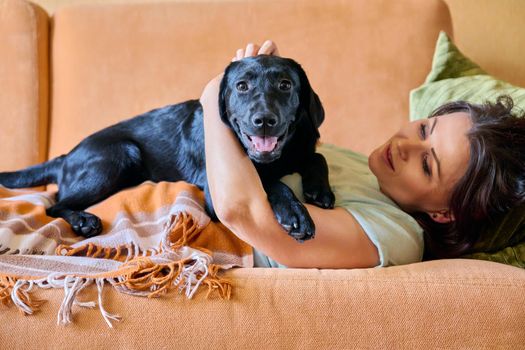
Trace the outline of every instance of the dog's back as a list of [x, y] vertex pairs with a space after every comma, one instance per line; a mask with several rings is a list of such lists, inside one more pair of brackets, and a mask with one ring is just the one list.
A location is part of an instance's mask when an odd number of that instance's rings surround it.
[[[206, 197], [206, 208], [211, 217], [215, 218], [213, 207], [207, 186], [205, 166], [204, 139], [202, 108], [198, 100], [191, 100], [186, 102], [159, 108], [101, 130], [85, 138], [69, 153], [39, 165], [15, 172], [0, 173], [0, 184], [13, 188], [40, 186], [50, 183], [58, 183], [57, 204], [47, 209], [47, 214], [53, 217], [61, 217], [70, 223], [75, 232], [84, 236], [91, 236], [100, 233], [102, 228], [100, 220], [95, 216], [82, 210], [127, 187], [137, 185], [144, 181], [184, 181], [192, 183], [204, 190]], [[265, 186], [276, 182], [280, 177], [293, 172], [304, 172], [310, 169], [306, 164], [315, 162], [315, 145], [319, 135], [317, 129], [324, 116], [320, 101], [312, 90], [301, 67], [291, 60], [270, 56], [249, 59], [244, 63], [234, 62], [226, 70], [221, 89], [219, 103], [223, 120], [232, 128], [248, 153], [253, 151], [253, 146], [262, 147], [261, 156], [264, 162], [255, 164], [267, 191], [277, 190], [271, 197], [277, 200], [296, 200], [294, 196], [281, 187]], [[253, 100], [264, 98], [253, 106], [249, 106], [246, 97], [236, 102], [233, 98], [235, 91], [235, 78], [245, 69], [250, 70], [255, 64], [263, 74], [280, 66], [295, 86], [294, 97], [269, 85], [264, 75], [258, 80], [261, 85]], [[268, 126], [252, 116], [262, 115], [266, 116], [272, 108], [281, 109]], [[322, 181], [322, 191], [332, 193], [327, 187], [327, 173], [321, 172], [326, 181]], [[303, 206], [300, 212], [293, 215], [309, 216]], [[284, 134], [266, 136], [271, 129]], [[249, 125], [248, 129], [237, 128], [238, 124]], [[313, 232], [313, 224], [309, 224], [306, 230]], [[292, 105], [287, 101], [299, 101], [299, 105]], [[227, 95], [230, 100], [228, 104], [225, 100]], [[279, 217], [291, 216], [285, 213]], [[245, 119], [238, 120], [243, 114]], [[249, 139], [252, 144], [245, 144]]]

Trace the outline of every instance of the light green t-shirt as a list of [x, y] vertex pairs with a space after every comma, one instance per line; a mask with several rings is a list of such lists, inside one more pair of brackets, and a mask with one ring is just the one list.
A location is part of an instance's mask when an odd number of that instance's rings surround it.
[[[423, 253], [423, 230], [411, 216], [400, 209], [394, 202], [381, 192], [376, 178], [369, 169], [367, 156], [329, 144], [324, 144], [317, 148], [317, 152], [322, 154], [326, 158], [329, 168], [329, 181], [336, 198], [335, 206], [346, 208], [354, 217], [377, 248], [379, 253], [380, 261], [380, 266], [399, 265], [421, 261]], [[303, 202], [301, 178], [299, 174], [293, 174], [280, 179], [291, 188], [299, 199]], [[254, 249], [254, 256], [255, 266], [262, 267], [284, 267], [261, 252]]]

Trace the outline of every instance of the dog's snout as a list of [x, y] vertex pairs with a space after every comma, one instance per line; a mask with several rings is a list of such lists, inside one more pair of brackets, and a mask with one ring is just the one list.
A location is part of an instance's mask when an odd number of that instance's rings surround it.
[[265, 127], [274, 127], [277, 123], [277, 118], [274, 114], [268, 113], [258, 113], [252, 118], [252, 122], [254, 126], [258, 128]]

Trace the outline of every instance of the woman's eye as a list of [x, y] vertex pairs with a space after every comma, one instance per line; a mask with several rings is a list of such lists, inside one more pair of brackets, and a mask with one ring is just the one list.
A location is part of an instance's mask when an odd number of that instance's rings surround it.
[[279, 84], [279, 89], [283, 91], [287, 91], [291, 89], [292, 85], [291, 81], [284, 79], [285, 80], [281, 80]]
[[426, 139], [427, 134], [426, 129], [427, 125], [422, 123], [421, 125], [420, 123], [420, 134], [423, 140]]
[[249, 89], [247, 82], [243, 81], [241, 81], [236, 84], [236, 89], [241, 92], [245, 92], [248, 91], [248, 87]]
[[425, 154], [423, 157], [423, 169], [424, 173], [428, 176], [431, 176], [431, 171], [428, 162], [428, 154]]

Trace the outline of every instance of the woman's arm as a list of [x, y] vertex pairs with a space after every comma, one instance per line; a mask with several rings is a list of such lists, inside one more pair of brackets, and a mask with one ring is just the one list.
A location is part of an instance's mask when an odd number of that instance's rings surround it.
[[[222, 75], [209, 82], [201, 97], [204, 113], [206, 168], [210, 192], [216, 213], [222, 223], [240, 238], [280, 263], [289, 267], [346, 268], [376, 266], [379, 262], [377, 249], [351, 214], [341, 208], [326, 210], [313, 206], [306, 206], [316, 226], [316, 237], [301, 244], [289, 236], [276, 220], [257, 172], [251, 161], [242, 148], [234, 134], [220, 119], [218, 104], [218, 93]], [[246, 52], [237, 53], [236, 59], [240, 59], [241, 54], [248, 56], [258, 53], [266, 53], [271, 50], [273, 45], [264, 44], [260, 51], [256, 45], [247, 47]]]

